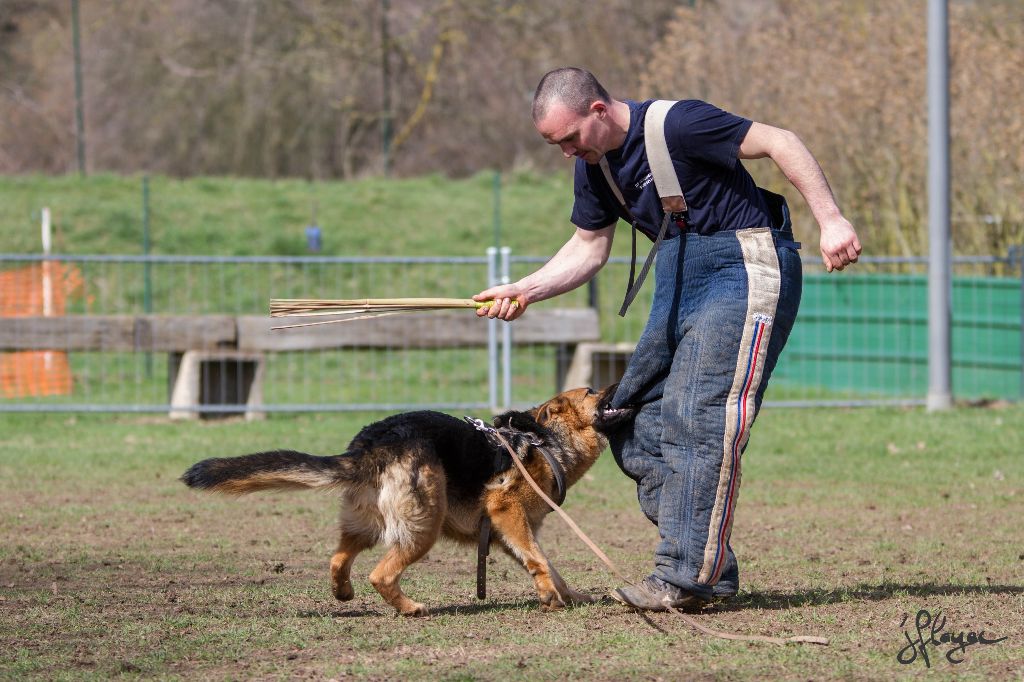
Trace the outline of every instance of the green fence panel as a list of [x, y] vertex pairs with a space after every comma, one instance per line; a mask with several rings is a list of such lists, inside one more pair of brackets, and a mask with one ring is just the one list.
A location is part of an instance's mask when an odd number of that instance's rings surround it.
[[[927, 277], [921, 275], [868, 275], [806, 275], [800, 314], [773, 380], [790, 394], [799, 386], [814, 392], [806, 398], [920, 398], [927, 393], [928, 367]], [[953, 280], [953, 388], [955, 397], [971, 399], [1017, 399], [1021, 397], [1021, 282], [1013, 278], [958, 277]]]

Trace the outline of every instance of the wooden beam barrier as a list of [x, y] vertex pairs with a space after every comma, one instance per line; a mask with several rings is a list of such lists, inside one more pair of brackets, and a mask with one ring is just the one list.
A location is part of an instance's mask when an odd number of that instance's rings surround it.
[[[183, 316], [142, 315], [70, 315], [50, 317], [0, 317], [0, 351], [35, 350], [135, 352], [179, 352], [222, 348], [246, 351], [292, 351], [339, 348], [413, 348], [422, 349], [481, 346], [487, 343], [488, 325], [470, 311], [414, 313], [351, 322], [271, 331], [272, 326], [322, 318], [272, 318], [260, 316], [201, 315]], [[601, 339], [597, 311], [590, 308], [554, 308], [532, 310], [512, 324], [513, 339], [516, 344], [576, 344]]]
[[50, 317], [0, 317], [0, 350], [112, 351], [167, 352], [235, 347], [237, 343], [236, 317], [225, 315], [165, 316], [157, 315], [126, 316], [110, 315], [66, 315]]

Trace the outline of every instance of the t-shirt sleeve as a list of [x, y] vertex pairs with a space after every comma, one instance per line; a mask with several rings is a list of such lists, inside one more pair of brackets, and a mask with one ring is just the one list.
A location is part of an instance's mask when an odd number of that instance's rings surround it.
[[570, 220], [575, 226], [588, 230], [595, 230], [604, 228], [615, 223], [619, 218], [616, 206], [610, 203], [607, 197], [609, 193], [602, 173], [597, 166], [589, 167], [581, 158], [575, 161], [574, 180], [574, 203]]
[[730, 170], [734, 168], [738, 159], [739, 147], [752, 124], [751, 120], [732, 114], [700, 100], [684, 100], [673, 106], [666, 119], [665, 128], [670, 151], [673, 158], [689, 157]]

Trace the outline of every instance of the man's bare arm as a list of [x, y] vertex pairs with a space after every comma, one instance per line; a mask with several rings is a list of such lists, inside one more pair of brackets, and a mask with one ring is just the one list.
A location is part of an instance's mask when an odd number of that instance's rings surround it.
[[576, 288], [590, 280], [605, 263], [610, 253], [614, 229], [613, 225], [599, 230], [585, 230], [578, 228], [572, 236], [546, 264], [533, 273], [514, 283], [489, 288], [474, 296], [474, 300], [481, 301], [494, 299], [495, 304], [477, 311], [478, 315], [510, 321], [520, 316], [531, 303], [548, 299]]
[[794, 186], [800, 191], [811, 210], [821, 230], [820, 248], [823, 261], [828, 271], [840, 270], [857, 261], [862, 248], [854, 228], [841, 212], [819, 164], [797, 135], [790, 131], [754, 122], [740, 146], [739, 157], [743, 159], [771, 158]]

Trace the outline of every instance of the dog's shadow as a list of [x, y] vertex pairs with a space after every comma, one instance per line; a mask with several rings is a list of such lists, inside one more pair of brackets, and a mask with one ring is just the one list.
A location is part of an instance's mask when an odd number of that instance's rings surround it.
[[751, 609], [783, 610], [811, 606], [820, 606], [855, 601], [879, 601], [901, 597], [925, 597], [959, 595], [979, 595], [1024, 594], [1024, 586], [1014, 585], [945, 585], [933, 583], [914, 584], [886, 583], [877, 584], [862, 583], [854, 586], [829, 589], [822, 588], [797, 591], [763, 591], [742, 593], [731, 599], [714, 604], [710, 610], [719, 612], [740, 611]]
[[[520, 612], [526, 609], [535, 609], [539, 606], [537, 600], [518, 600], [507, 602], [499, 602], [493, 601], [430, 606], [430, 616], [450, 615], [455, 616], [473, 615], [485, 613], [498, 613], [514, 611]], [[302, 618], [329, 618], [338, 619], [349, 618], [394, 616], [395, 612], [389, 607], [382, 605], [379, 609], [371, 608], [333, 609], [309, 609], [297, 612], [296, 616]]]
[[382, 610], [370, 609], [309, 609], [296, 612], [296, 617], [301, 618], [329, 618], [333, 619], [350, 618], [377, 617], [385, 615]]

